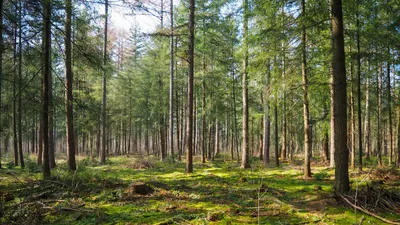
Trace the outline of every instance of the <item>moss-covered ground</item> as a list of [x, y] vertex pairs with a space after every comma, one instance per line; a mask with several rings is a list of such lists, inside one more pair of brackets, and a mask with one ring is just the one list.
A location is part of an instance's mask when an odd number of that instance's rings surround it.
[[[0, 224], [7, 224], [362, 224], [382, 224], [381, 221], [357, 211], [335, 198], [333, 192], [333, 175], [334, 171], [317, 165], [313, 167], [313, 179], [302, 179], [302, 166], [298, 163], [283, 162], [280, 168], [265, 167], [256, 159], [252, 164], [252, 169], [240, 169], [237, 163], [223, 158], [205, 164], [195, 163], [193, 174], [185, 174], [183, 162], [160, 162], [154, 158], [145, 158], [138, 156], [116, 157], [108, 159], [107, 164], [101, 166], [95, 160], [81, 159], [78, 163], [78, 170], [74, 173], [68, 172], [64, 161], [59, 161], [57, 168], [52, 170], [52, 178], [44, 181], [39, 167], [29, 160], [25, 169], [11, 167], [0, 169]], [[350, 171], [353, 190], [361, 188], [372, 180], [367, 167], [364, 172]], [[150, 195], [138, 195], [126, 193], [130, 184], [139, 180], [154, 188], [155, 192]], [[399, 212], [377, 212], [382, 216], [394, 221], [400, 219]], [[399, 188], [399, 181], [390, 183], [390, 188]]]

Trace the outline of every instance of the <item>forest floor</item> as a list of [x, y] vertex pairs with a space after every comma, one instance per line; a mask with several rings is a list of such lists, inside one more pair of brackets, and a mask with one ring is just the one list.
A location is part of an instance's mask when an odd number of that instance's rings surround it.
[[[78, 170], [74, 173], [68, 172], [65, 161], [59, 161], [57, 167], [52, 170], [52, 179], [42, 180], [41, 168], [32, 161], [28, 161], [25, 169], [11, 167], [0, 169], [0, 224], [384, 224], [383, 222], [354, 209], [333, 193], [333, 170], [320, 165], [313, 165], [313, 179], [303, 179], [301, 161], [282, 163], [281, 168], [265, 167], [257, 160], [253, 160], [252, 169], [245, 170], [240, 169], [237, 163], [221, 158], [205, 164], [195, 163], [193, 174], [187, 175], [184, 170], [184, 162], [160, 162], [154, 158], [145, 158], [138, 156], [116, 157], [108, 159], [107, 164], [102, 166], [96, 160], [82, 159], [78, 160]], [[379, 197], [376, 201], [374, 212], [391, 221], [400, 221], [400, 210], [379, 209], [378, 201], [385, 192], [400, 193], [400, 172], [395, 169], [374, 169], [365, 168], [364, 172], [350, 171], [352, 190], [348, 197], [358, 195], [361, 203], [363, 190], [379, 190]], [[145, 195], [134, 194], [129, 190], [130, 183], [143, 182], [155, 190], [152, 194]], [[394, 199], [392, 205], [399, 206], [400, 199]], [[366, 205], [368, 196], [363, 196]]]

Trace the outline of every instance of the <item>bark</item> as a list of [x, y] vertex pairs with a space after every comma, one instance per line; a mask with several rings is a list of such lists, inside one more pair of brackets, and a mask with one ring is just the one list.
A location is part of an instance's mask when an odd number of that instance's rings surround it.
[[276, 167], [280, 168], [279, 167], [279, 141], [278, 132], [279, 134], [278, 125], [278, 117], [277, 102], [275, 102], [274, 110], [275, 124], [275, 157]]
[[[310, 117], [309, 108], [308, 85], [307, 61], [307, 46], [306, 41], [307, 43], [306, 29], [303, 23], [302, 34], [302, 73], [303, 95], [303, 105], [304, 139], [304, 155], [305, 159], [304, 164], [304, 178], [311, 178], [311, 161], [310, 163], [311, 155], [311, 146], [312, 138], [311, 140]], [[305, 0], [302, 0], [302, 18], [305, 19], [306, 12], [305, 9]]]
[[[206, 111], [205, 112], [206, 102], [206, 86], [205, 79], [203, 76], [202, 85], [202, 139], [201, 144], [202, 142], [202, 163], [205, 163], [206, 161], [206, 128], [207, 130], [206, 123], [206, 115], [205, 117]], [[203, 57], [203, 70], [205, 73], [205, 54]]]
[[357, 8], [357, 58], [357, 95], [358, 109], [357, 113], [358, 125], [358, 144], [359, 150], [358, 148], [359, 154], [359, 169], [361, 172], [362, 168], [362, 158], [363, 154], [362, 135], [362, 124], [361, 103], [361, 63], [360, 42], [360, 32], [359, 15], [358, 11], [359, 5], [358, 3]]
[[43, 118], [41, 118], [39, 123], [38, 136], [38, 151], [37, 156], [38, 154], [37, 163], [38, 165], [42, 165], [43, 151]]
[[334, 155], [335, 159], [335, 188], [338, 193], [343, 193], [349, 190], [348, 158], [349, 156], [346, 144], [347, 130], [346, 92], [347, 94], [346, 85], [346, 79], [345, 56], [344, 48], [343, 25], [342, 2], [341, 0], [331, 0], [331, 9], [332, 15], [331, 22], [332, 28], [333, 50], [332, 64], [333, 74], [332, 78], [333, 84], [333, 114], [334, 138], [333, 147], [335, 151]]
[[270, 125], [269, 108], [269, 104], [270, 98], [269, 99], [270, 93], [270, 62], [268, 61], [267, 65], [267, 69], [265, 81], [265, 90], [264, 99], [265, 97], [264, 104], [264, 131], [263, 129], [264, 135], [263, 134], [264, 141], [263, 150], [264, 154], [263, 161], [264, 164], [268, 164], [270, 160], [270, 134], [271, 130]]
[[195, 0], [189, 0], [189, 38], [188, 43], [189, 47], [188, 54], [189, 69], [188, 78], [188, 95], [187, 118], [186, 141], [186, 155], [187, 153], [186, 162], [186, 173], [193, 173], [193, 142], [192, 144], [193, 138], [192, 139], [193, 131], [193, 91], [194, 69], [194, 53], [195, 35], [194, 31], [195, 21]]
[[106, 156], [106, 145], [107, 141], [106, 130], [107, 129], [106, 124], [107, 126], [106, 119], [106, 111], [107, 83], [107, 40], [108, 34], [107, 36], [108, 30], [108, 0], [105, 0], [105, 15], [104, 32], [104, 36], [103, 57], [103, 67], [102, 88], [102, 139], [101, 154], [101, 159], [100, 161], [103, 166], [105, 164]]
[[377, 154], [379, 166], [381, 166], [383, 165], [381, 156], [382, 146], [382, 121], [382, 75], [383, 77], [382, 64], [380, 67], [380, 71], [377, 76], [377, 89], [378, 109], [377, 128]]
[[[392, 106], [391, 93], [391, 86], [390, 67], [390, 63], [388, 60], [387, 65], [387, 92], [388, 118], [389, 122], [388, 127], [389, 125], [389, 140], [390, 144], [389, 149], [389, 166], [393, 165], [392, 164], [393, 158], [394, 145], [392, 125], [392, 109], [391, 104]], [[388, 54], [390, 57], [390, 49], [388, 49]]]
[[174, 87], [174, 36], [173, 38], [174, 31], [173, 4], [173, 0], [170, 0], [170, 28], [171, 32], [170, 41], [170, 79], [169, 102], [170, 100], [169, 109], [169, 144], [172, 161], [174, 161], [174, 138], [173, 134], [174, 128], [174, 122], [173, 124], [174, 115], [173, 111], [174, 107], [173, 103]]
[[66, 133], [67, 139], [67, 162], [69, 170], [76, 171], [75, 150], [75, 139], [73, 117], [73, 81], [72, 60], [71, 29], [72, 7], [71, 0], [66, 0], [65, 2], [66, 6], [65, 11], [66, 9], [65, 32], [65, 51], [66, 79], [66, 127], [67, 135]]
[[44, 66], [42, 95], [43, 97], [42, 103], [43, 127], [43, 153], [44, 157], [43, 161], [43, 174], [44, 178], [50, 177], [49, 152], [49, 106], [49, 94], [50, 88], [49, 79], [51, 71], [51, 21], [50, 23], [51, 17], [51, 0], [43, 0], [43, 19], [44, 29], [43, 46], [44, 50], [43, 63]]
[[[2, 89], [3, 71], [3, 53], [4, 49], [3, 40], [3, 13], [0, 13], [0, 108], [2, 108]], [[2, 157], [2, 152], [1, 141], [0, 143], [0, 168], [2, 168], [2, 163], [1, 165]], [[3, 12], [3, 1], [0, 1], [0, 12]], [[2, 138], [2, 129], [3, 131], [2, 123], [0, 123], [0, 138]], [[2, 110], [0, 110], [0, 118], [2, 118]]]
[[351, 66], [350, 73], [350, 77], [351, 81], [350, 88], [350, 127], [351, 137], [350, 135], [351, 141], [351, 145], [350, 143], [351, 149], [351, 153], [350, 151], [351, 157], [351, 168], [354, 169], [355, 169], [355, 154], [356, 144], [355, 139], [356, 141], [355, 134], [355, 122], [354, 103], [354, 77], [353, 75], [354, 71], [353, 64], [354, 63], [350, 62], [350, 68]]
[[22, 1], [20, 0], [19, 3], [18, 24], [19, 29], [18, 36], [18, 93], [19, 91], [18, 98], [18, 151], [21, 168], [24, 168], [25, 166], [23, 155], [22, 140]]
[[244, 0], [244, 20], [243, 29], [244, 41], [243, 45], [244, 45], [243, 67], [242, 88], [243, 110], [243, 114], [242, 119], [243, 117], [242, 138], [242, 157], [241, 168], [250, 168], [249, 143], [249, 130], [248, 132], [249, 123], [248, 118], [249, 120], [248, 97], [248, 86], [247, 88], [248, 80], [248, 37], [248, 0]]
[[[15, 76], [13, 83], [13, 97], [14, 95], [13, 102], [13, 137], [14, 157], [14, 166], [18, 166], [19, 162], [18, 151], [18, 145], [17, 126], [17, 98], [15, 97], [16, 95], [16, 87], [17, 79]], [[14, 49], [13, 47], [14, 54], [14, 65], [13, 65], [15, 72], [14, 74], [17, 75], [16, 67], [17, 55], [17, 27], [15, 24], [14, 31]]]

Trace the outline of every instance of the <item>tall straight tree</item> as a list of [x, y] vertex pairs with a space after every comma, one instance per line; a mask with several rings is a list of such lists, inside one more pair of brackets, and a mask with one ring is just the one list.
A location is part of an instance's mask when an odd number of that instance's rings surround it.
[[107, 126], [106, 119], [106, 104], [107, 88], [106, 90], [107, 84], [106, 86], [107, 78], [107, 47], [108, 15], [108, 0], [105, 0], [105, 15], [104, 34], [104, 38], [103, 59], [103, 68], [102, 89], [102, 137], [101, 158], [101, 164], [105, 165], [106, 153], [106, 147], [107, 139], [106, 132]]
[[[3, 33], [3, 0], [1, 0], [0, 3], [0, 109], [2, 106], [2, 88], [3, 70], [3, 35], [2, 37]], [[2, 124], [2, 115], [1, 111], [3, 110], [0, 110], [0, 139], [2, 136], [3, 127]], [[2, 158], [2, 152], [1, 143], [0, 146], [0, 168], [2, 168], [1, 160]]]
[[311, 165], [310, 161], [311, 157], [311, 142], [312, 140], [310, 136], [311, 132], [310, 125], [309, 100], [308, 93], [308, 85], [307, 62], [307, 43], [306, 28], [304, 22], [305, 22], [306, 10], [305, 0], [301, 0], [301, 16], [303, 20], [302, 29], [302, 74], [303, 96], [303, 109], [304, 131], [304, 155], [305, 159], [304, 164], [304, 178], [311, 178]]
[[358, 167], [361, 172], [362, 168], [362, 159], [363, 153], [362, 148], [363, 150], [362, 139], [362, 125], [361, 104], [361, 60], [360, 39], [360, 28], [359, 9], [360, 5], [358, 0], [357, 9], [357, 20], [356, 18], [357, 34], [357, 97], [358, 109], [357, 113], [358, 117], [357, 116], [358, 122], [358, 133], [359, 161], [359, 167]]
[[194, 49], [195, 35], [194, 31], [195, 21], [195, 0], [190, 0], [189, 5], [189, 25], [188, 56], [189, 67], [188, 80], [188, 103], [187, 118], [186, 125], [187, 123], [186, 136], [186, 152], [187, 156], [186, 161], [186, 173], [192, 173], [193, 171], [193, 125], [193, 91], [194, 69]]
[[242, 114], [243, 119], [242, 136], [243, 140], [242, 143], [242, 157], [241, 168], [250, 168], [249, 155], [249, 140], [248, 127], [249, 125], [248, 120], [249, 116], [248, 101], [248, 89], [247, 85], [248, 81], [248, 28], [248, 0], [244, 0], [243, 6], [244, 10], [243, 38], [243, 44], [244, 50], [243, 63], [242, 86], [243, 116]]
[[22, 142], [22, 1], [20, 0], [18, 4], [19, 11], [18, 14], [18, 93], [18, 145], [18, 151], [21, 169], [22, 168], [26, 167], [25, 166], [23, 155]]
[[66, 0], [65, 3], [66, 16], [65, 23], [65, 55], [66, 77], [66, 92], [65, 99], [66, 114], [67, 148], [67, 156], [68, 168], [73, 171], [76, 170], [75, 151], [75, 137], [74, 133], [73, 110], [73, 91], [72, 93], [73, 85], [72, 56], [71, 33], [71, 29], [72, 7], [71, 0]]
[[333, 114], [334, 112], [333, 118], [334, 134], [334, 143], [333, 141], [335, 151], [334, 155], [335, 159], [335, 188], [338, 193], [343, 193], [349, 190], [349, 180], [348, 167], [349, 155], [346, 143], [347, 135], [347, 100], [346, 79], [345, 56], [344, 46], [343, 25], [342, 2], [341, 0], [331, 0], [331, 9], [332, 15], [331, 19], [333, 48], [332, 67], [333, 73], [332, 80], [333, 90], [332, 94]]
[[[17, 100], [16, 96], [17, 92], [16, 87], [17, 81], [16, 77], [14, 77], [14, 81], [12, 86], [13, 96], [13, 117], [13, 137], [14, 157], [14, 166], [18, 166], [19, 162], [18, 158], [18, 146], [17, 125]], [[15, 21], [14, 30], [14, 34], [13, 53], [14, 63], [13, 65], [14, 75], [17, 75], [16, 65], [17, 57], [17, 26]], [[15, 10], [17, 11], [17, 7]]]
[[265, 86], [265, 91], [264, 98], [265, 96], [264, 105], [264, 127], [263, 125], [264, 131], [263, 136], [264, 140], [263, 149], [264, 154], [263, 161], [264, 164], [268, 164], [270, 160], [270, 134], [271, 129], [269, 112], [269, 108], [270, 102], [269, 104], [270, 98], [270, 62], [268, 58]]
[[173, 0], [170, 0], [170, 32], [171, 30], [170, 39], [170, 80], [169, 101], [169, 133], [170, 151], [173, 162], [174, 160], [174, 144], [173, 140], [174, 140], [173, 134], [174, 128], [174, 122], [173, 124], [174, 115], [173, 111], [174, 107], [173, 103], [174, 87], [174, 37], [174, 33], [173, 4]]
[[43, 174], [44, 178], [50, 177], [49, 154], [49, 135], [48, 131], [49, 131], [48, 127], [49, 115], [48, 107], [49, 101], [49, 78], [51, 71], [51, 37], [51, 0], [43, 0], [43, 22], [44, 26], [43, 41], [43, 73], [42, 102], [43, 129], [43, 144], [44, 148], [43, 153], [44, 157], [43, 168]]

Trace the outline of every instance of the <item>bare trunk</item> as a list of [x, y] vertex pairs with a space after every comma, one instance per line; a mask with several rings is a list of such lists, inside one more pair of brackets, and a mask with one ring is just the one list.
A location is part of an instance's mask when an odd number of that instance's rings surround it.
[[44, 47], [43, 64], [44, 66], [42, 95], [43, 97], [42, 103], [43, 109], [42, 107], [43, 123], [43, 138], [44, 152], [43, 150], [44, 159], [43, 174], [44, 178], [50, 177], [49, 152], [49, 106], [49, 94], [50, 88], [49, 79], [51, 71], [51, 10], [51, 0], [44, 0], [43, 3], [43, 16], [44, 21], [43, 22], [44, 26], [43, 49]]
[[187, 110], [188, 108], [187, 117], [187, 123], [186, 138], [187, 142], [186, 153], [187, 154], [186, 161], [186, 173], [193, 173], [193, 145], [192, 141], [193, 141], [192, 137], [193, 133], [193, 91], [194, 69], [194, 53], [195, 35], [194, 31], [195, 21], [195, 0], [189, 0], [189, 12], [190, 10], [189, 17], [189, 38], [188, 45], [189, 43], [188, 60], [189, 64], [188, 85], [188, 103]]
[[248, 39], [248, 0], [244, 0], [244, 22], [243, 26], [244, 44], [243, 71], [242, 84], [243, 114], [242, 137], [243, 141], [242, 146], [242, 157], [241, 168], [250, 168], [249, 153], [249, 138], [248, 125], [249, 127], [248, 120], [249, 116], [248, 101], [248, 89], [247, 85], [248, 81]]
[[346, 144], [347, 131], [346, 92], [347, 94], [346, 85], [346, 78], [345, 57], [344, 46], [343, 25], [342, 4], [342, 0], [331, 0], [331, 6], [332, 16], [331, 20], [333, 45], [333, 56], [332, 60], [333, 68], [333, 74], [332, 78], [333, 84], [333, 117], [334, 137], [333, 147], [335, 150], [335, 188], [337, 192], [342, 193], [347, 192], [349, 189], [348, 158], [349, 154]]
[[[303, 105], [304, 139], [304, 159], [305, 157], [304, 166], [304, 178], [311, 178], [311, 161], [310, 163], [311, 155], [311, 144], [312, 140], [311, 138], [310, 119], [309, 108], [308, 85], [307, 61], [307, 43], [306, 30], [305, 25], [303, 25], [302, 32], [302, 73], [303, 95]], [[305, 18], [306, 13], [305, 12], [305, 0], [302, 0], [302, 18]]]
[[100, 162], [103, 166], [105, 164], [106, 156], [106, 151], [107, 137], [106, 132], [107, 126], [106, 119], [106, 111], [107, 83], [107, 50], [108, 18], [108, 0], [105, 0], [105, 16], [104, 31], [103, 62], [103, 67], [102, 88], [102, 141]]

